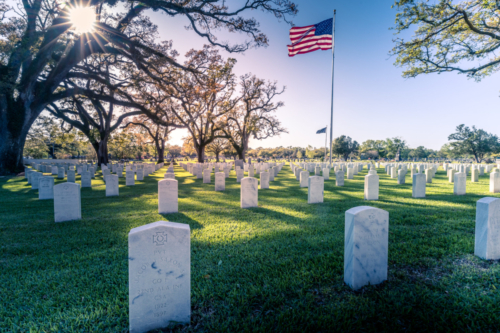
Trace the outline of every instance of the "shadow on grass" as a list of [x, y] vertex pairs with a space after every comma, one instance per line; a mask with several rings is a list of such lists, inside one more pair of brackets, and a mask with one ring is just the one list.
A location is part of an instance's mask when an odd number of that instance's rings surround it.
[[203, 225], [183, 213], [172, 213], [170, 214], [158, 214], [165, 218], [163, 219], [166, 221], [189, 224], [191, 230], [196, 229], [202, 229]]

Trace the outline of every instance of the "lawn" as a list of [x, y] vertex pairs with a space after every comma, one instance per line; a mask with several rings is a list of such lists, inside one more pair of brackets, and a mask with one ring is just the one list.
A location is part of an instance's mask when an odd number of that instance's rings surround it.
[[[54, 224], [53, 200], [38, 200], [38, 191], [32, 189], [22, 177], [0, 178], [0, 332], [128, 332], [128, 274], [127, 235], [132, 228], [160, 220], [190, 224], [191, 230], [192, 324], [173, 327], [173, 331], [220, 332], [302, 332], [357, 331], [370, 332], [393, 331], [498, 331], [500, 327], [500, 262], [481, 260], [473, 255], [476, 201], [487, 196], [500, 196], [489, 193], [489, 175], [482, 176], [477, 184], [467, 181], [467, 196], [455, 196], [444, 171], [440, 168], [431, 184], [427, 184], [427, 198], [413, 200], [409, 172], [404, 185], [399, 185], [380, 168], [380, 199], [368, 202], [363, 200], [364, 170], [352, 180], [346, 179], [344, 187], [336, 187], [333, 170], [329, 181], [325, 181], [324, 204], [307, 205], [307, 188], [300, 188], [287, 164], [267, 190], [259, 190], [259, 208], [240, 209], [240, 189], [233, 169], [224, 192], [214, 192], [214, 184], [206, 184], [179, 167], [174, 168], [179, 184], [179, 214], [161, 215], [157, 213], [157, 181], [163, 178], [164, 168], [127, 188], [124, 177], [120, 179], [120, 197], [105, 197], [105, 186], [99, 172], [91, 188], [82, 189], [82, 220]], [[362, 205], [376, 206], [389, 212], [389, 257], [388, 280], [379, 286], [368, 286], [355, 292], [343, 283], [344, 226], [345, 210]]]

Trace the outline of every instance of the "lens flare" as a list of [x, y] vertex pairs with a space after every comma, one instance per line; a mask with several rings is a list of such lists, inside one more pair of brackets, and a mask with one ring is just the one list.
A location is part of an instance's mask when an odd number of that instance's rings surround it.
[[96, 16], [95, 11], [92, 7], [77, 7], [70, 9], [69, 14], [70, 21], [75, 29], [75, 33], [88, 33], [92, 32], [96, 20]]

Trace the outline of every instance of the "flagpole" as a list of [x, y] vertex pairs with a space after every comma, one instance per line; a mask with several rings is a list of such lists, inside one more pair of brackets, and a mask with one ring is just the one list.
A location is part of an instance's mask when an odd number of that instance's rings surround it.
[[[324, 160], [325, 164], [326, 163], [326, 159], [327, 147], [327, 136], [328, 138], [327, 130], [325, 130], [325, 144], [324, 157], [325, 155]], [[328, 127], [327, 125], [326, 128]]]
[[330, 156], [329, 160], [330, 164], [330, 168], [332, 165], [332, 151], [333, 129], [333, 120], [334, 98], [334, 60], [335, 38], [335, 28], [336, 10], [334, 10], [333, 19], [333, 25], [332, 46], [332, 82], [331, 103], [331, 112], [330, 133]]

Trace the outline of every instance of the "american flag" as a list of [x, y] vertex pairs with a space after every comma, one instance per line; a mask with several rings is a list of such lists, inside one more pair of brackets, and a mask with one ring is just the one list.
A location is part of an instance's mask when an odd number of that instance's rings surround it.
[[327, 50], [332, 48], [333, 19], [327, 19], [317, 24], [303, 27], [294, 27], [290, 29], [290, 39], [293, 45], [288, 45], [288, 53], [291, 58], [297, 54], [302, 54], [307, 53], [321, 49], [322, 50]]

